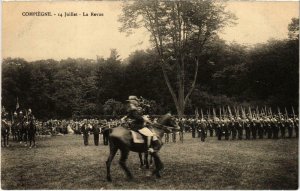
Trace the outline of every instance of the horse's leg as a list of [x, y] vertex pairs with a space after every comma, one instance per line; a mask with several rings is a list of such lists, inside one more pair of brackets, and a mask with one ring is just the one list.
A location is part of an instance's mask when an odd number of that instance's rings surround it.
[[125, 149], [121, 150], [120, 148], [121, 152], [121, 156], [119, 162], [120, 165], [125, 172], [128, 178], [128, 179], [132, 179], [133, 177], [131, 173], [126, 165], [126, 160], [128, 159], [129, 151], [130, 150]]
[[150, 155], [150, 166], [152, 166], [153, 162], [153, 157], [154, 156]]
[[144, 163], [146, 167], [146, 169], [149, 169], [149, 165], [148, 158], [149, 154], [148, 156], [148, 152], [145, 152], [144, 157]]
[[160, 173], [160, 169], [161, 171], [164, 167], [163, 164], [160, 159], [157, 153], [153, 153], [152, 155], [154, 159], [155, 165], [155, 169], [153, 170], [153, 174], [155, 174], [157, 178], [160, 178], [161, 177]]
[[140, 164], [140, 168], [142, 168], [144, 164], [143, 161], [142, 157], [142, 153], [137, 153], [139, 154]]
[[114, 147], [115, 146], [110, 146], [110, 153], [108, 158], [106, 162], [107, 174], [107, 180], [111, 182], [112, 181], [111, 177], [110, 170], [111, 163], [113, 159], [117, 152], [118, 148]]

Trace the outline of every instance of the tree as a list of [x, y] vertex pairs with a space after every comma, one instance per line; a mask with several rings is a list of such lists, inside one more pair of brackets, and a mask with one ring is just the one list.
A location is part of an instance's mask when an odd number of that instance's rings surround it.
[[[164, 79], [175, 104], [178, 115], [180, 116], [184, 114], [186, 104], [195, 87], [198, 72], [199, 62], [199, 58], [204, 47], [208, 40], [216, 35], [218, 30], [231, 23], [234, 16], [225, 10], [225, 6], [223, 4], [210, 1], [156, 1], [144, 1], [141, 0], [127, 3], [123, 6], [123, 13], [118, 20], [123, 24], [119, 30], [131, 34], [133, 30], [142, 27], [146, 28], [150, 33], [151, 37], [151, 41], [155, 48], [158, 55], [161, 69], [163, 73]], [[193, 60], [194, 72], [192, 80], [186, 79], [186, 67], [192, 67], [188, 64]], [[171, 73], [175, 78], [170, 77]], [[185, 93], [188, 86], [189, 90]], [[177, 92], [174, 91], [177, 87]]]
[[292, 18], [292, 20], [290, 24], [288, 26], [288, 31], [289, 29], [288, 35], [291, 40], [299, 40], [299, 18]]
[[108, 99], [110, 100], [107, 100], [103, 106], [104, 113], [107, 115], [112, 115], [114, 116], [119, 115], [123, 113], [124, 107], [122, 103], [113, 99]]

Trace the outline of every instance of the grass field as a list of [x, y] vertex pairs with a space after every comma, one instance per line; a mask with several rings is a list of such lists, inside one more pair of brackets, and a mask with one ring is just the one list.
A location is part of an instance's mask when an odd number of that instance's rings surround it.
[[90, 136], [90, 146], [84, 146], [81, 135], [71, 135], [46, 138], [38, 138], [38, 147], [30, 149], [17, 143], [12, 143], [9, 148], [2, 148], [1, 157], [1, 183], [2, 189], [298, 189], [298, 139], [261, 140], [249, 141], [217, 141], [216, 137], [208, 138], [206, 142], [202, 142], [198, 139], [192, 139], [190, 134], [185, 134], [185, 143], [171, 143], [165, 144], [160, 153], [161, 158], [165, 166], [161, 179], [146, 176], [146, 170], [139, 170], [138, 154], [131, 152], [127, 163], [134, 176], [134, 180], [128, 182], [118, 163], [119, 154], [112, 163], [112, 183], [106, 182], [106, 171], [105, 164], [108, 154], [108, 147], [101, 144], [98, 148], [92, 144], [92, 136]]

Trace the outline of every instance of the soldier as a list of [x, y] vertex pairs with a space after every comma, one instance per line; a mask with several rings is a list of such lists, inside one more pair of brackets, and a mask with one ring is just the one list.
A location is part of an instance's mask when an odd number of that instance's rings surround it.
[[22, 111], [20, 111], [18, 116], [19, 136], [19, 140], [21, 145], [22, 141], [24, 141], [25, 135], [24, 137], [25, 133], [25, 119]]
[[108, 122], [106, 120], [105, 122], [105, 127], [102, 128], [103, 139], [103, 143], [104, 145], [108, 145], [109, 137], [110, 130], [110, 126]]
[[252, 124], [250, 120], [246, 118], [244, 119], [243, 120], [244, 127], [245, 129], [246, 139], [249, 140], [250, 140], [250, 137], [251, 127], [252, 129], [251, 124]]
[[238, 115], [237, 120], [237, 127], [236, 125], [238, 134], [238, 139], [241, 140], [243, 139], [243, 121], [242, 120]]
[[199, 134], [200, 132], [200, 135], [201, 141], [204, 142], [206, 137], [206, 121], [203, 117], [200, 122], [199, 132], [200, 130]]
[[176, 142], [176, 132], [173, 132], [172, 135], [172, 139], [175, 144]]
[[[35, 147], [36, 145], [35, 140], [36, 130], [36, 126], [34, 120], [34, 116], [32, 114], [31, 109], [29, 109], [28, 114], [28, 120], [29, 124], [28, 125], [28, 134], [29, 144], [29, 148], [33, 147], [31, 146]], [[33, 142], [33, 146], [32, 144]]]
[[8, 112], [7, 114], [4, 107], [2, 110], [1, 116], [2, 114], [1, 121], [2, 119], [1, 124], [1, 133], [3, 141], [3, 147], [8, 147], [9, 145], [9, 137], [10, 127], [7, 117], [8, 119]]
[[83, 124], [81, 128], [81, 130], [83, 137], [84, 141], [84, 145], [86, 146], [88, 145], [88, 141], [90, 129], [88, 122], [87, 124], [87, 119], [84, 119]]
[[190, 119], [191, 125], [192, 134], [192, 138], [195, 138], [196, 134], [196, 132], [197, 124], [196, 119]]
[[294, 125], [296, 137], [298, 138], [299, 130], [299, 121], [297, 116], [295, 116], [294, 121]]
[[216, 132], [216, 133], [218, 140], [221, 140], [223, 132], [222, 129], [222, 124], [221, 120], [217, 117], [215, 117], [214, 121]]
[[287, 121], [288, 127], [287, 125], [288, 129], [288, 138], [292, 138], [293, 134], [294, 124], [293, 120], [290, 118], [289, 117]]
[[94, 137], [94, 143], [97, 147], [99, 144], [99, 136], [100, 130], [99, 123], [96, 123], [92, 125], [92, 130]]
[[272, 138], [272, 134], [271, 121], [269, 117], [265, 117], [265, 127], [267, 135], [267, 138], [270, 139]]
[[13, 138], [13, 141], [18, 141], [18, 117], [16, 112], [14, 112], [13, 117], [11, 129]]
[[[184, 127], [185, 123], [184, 125], [183, 120], [182, 118], [180, 119], [179, 120], [179, 124], [180, 128], [179, 137], [180, 140], [183, 144], [183, 139]], [[155, 118], [154, 123], [156, 123], [157, 119], [156, 120]]]
[[281, 134], [281, 138], [285, 139], [283, 138], [285, 138], [286, 130], [285, 121], [283, 117], [281, 116], [280, 115], [278, 123], [280, 130]]
[[212, 137], [213, 137], [213, 122], [209, 117], [207, 120], [207, 128], [209, 132], [209, 136]]
[[225, 136], [225, 140], [229, 140], [230, 134], [229, 125], [228, 127], [229, 123], [229, 119], [226, 117], [224, 117], [223, 122], [224, 123], [223, 130]]
[[236, 126], [235, 120], [233, 116], [231, 116], [230, 121], [228, 125], [229, 125], [229, 129], [231, 132], [232, 136], [232, 140], [235, 140], [237, 135], [237, 130], [235, 124]]
[[278, 122], [274, 116], [271, 118], [271, 122], [273, 137], [273, 139], [278, 139], [279, 129]]
[[264, 135], [264, 122], [262, 118], [260, 117], [258, 117], [258, 135], [259, 139], [263, 139]]
[[257, 118], [255, 116], [252, 121], [252, 125], [251, 132], [253, 140], [255, 140], [257, 136], [257, 132], [259, 127], [259, 122]]

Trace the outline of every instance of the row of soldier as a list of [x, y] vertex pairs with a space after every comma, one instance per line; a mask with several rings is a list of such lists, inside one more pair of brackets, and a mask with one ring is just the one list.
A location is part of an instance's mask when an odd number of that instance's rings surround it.
[[[213, 117], [210, 116], [210, 110], [205, 118], [201, 109], [201, 119], [197, 114], [195, 118], [179, 118], [177, 121], [182, 130], [182, 131], [178, 133], [181, 141], [183, 141], [183, 131], [191, 131], [192, 133], [192, 137], [196, 137], [197, 133], [203, 142], [207, 136], [217, 136], [219, 141], [225, 136], [225, 140], [229, 140], [231, 135], [231, 140], [239, 139], [243, 139], [245, 133], [245, 139], [253, 139], [266, 137], [275, 139], [279, 138], [279, 132], [281, 138], [287, 137], [292, 138], [294, 131], [297, 138], [298, 136], [298, 117], [293, 113], [292, 117], [287, 114], [282, 115], [278, 109], [278, 114], [273, 114], [271, 109], [267, 112], [251, 112], [251, 108], [247, 114], [243, 108], [241, 110], [241, 116], [239, 115], [239, 111], [235, 109], [235, 115], [232, 114], [229, 107], [226, 112], [220, 108], [220, 114], [218, 117], [214, 108], [213, 111]], [[103, 133], [105, 128], [112, 128], [120, 125], [123, 123], [121, 119], [109, 120], [86, 119], [80, 120], [49, 120], [45, 122], [42, 122], [35, 120], [30, 109], [23, 114], [22, 111], [14, 113], [11, 125], [11, 132], [14, 141], [25, 142], [26, 146], [28, 139], [31, 146], [35, 146], [35, 134], [49, 134], [53, 135], [62, 134], [84, 134], [84, 144], [87, 144], [88, 134], [95, 134], [94, 139], [95, 145], [98, 145], [99, 139], [99, 133]], [[104, 144], [107, 145], [108, 143], [106, 136], [104, 134], [103, 139]], [[176, 142], [176, 135], [175, 133], [171, 135], [173, 142]], [[165, 138], [165, 142], [169, 142], [170, 136], [167, 134]], [[5, 120], [5, 114], [1, 117]], [[2, 137], [8, 133], [2, 133]]]
[[193, 118], [185, 119], [187, 118], [181, 118], [179, 123], [183, 126], [185, 130], [192, 130], [192, 136], [195, 137], [197, 132], [199, 136], [203, 142], [207, 136], [208, 133], [211, 137], [215, 135], [220, 140], [225, 136], [225, 140], [229, 140], [231, 135], [231, 140], [240, 139], [255, 139], [257, 138], [262, 139], [266, 137], [270, 139], [286, 138], [286, 137], [290, 138], [294, 136], [298, 137], [299, 121], [293, 110], [293, 115], [288, 115], [285, 108], [286, 113], [283, 115], [278, 108], [278, 114], [273, 114], [271, 109], [265, 112], [251, 111], [250, 107], [247, 114], [244, 108], [242, 108], [241, 116], [239, 115], [239, 111], [235, 109], [235, 115], [232, 114], [229, 106], [227, 112], [223, 111], [224, 116], [221, 114], [223, 109], [220, 109], [220, 113], [219, 118], [216, 114], [215, 109], [213, 109], [213, 117], [210, 117], [210, 112], [208, 112], [207, 117], [204, 117], [201, 109], [201, 119]]

